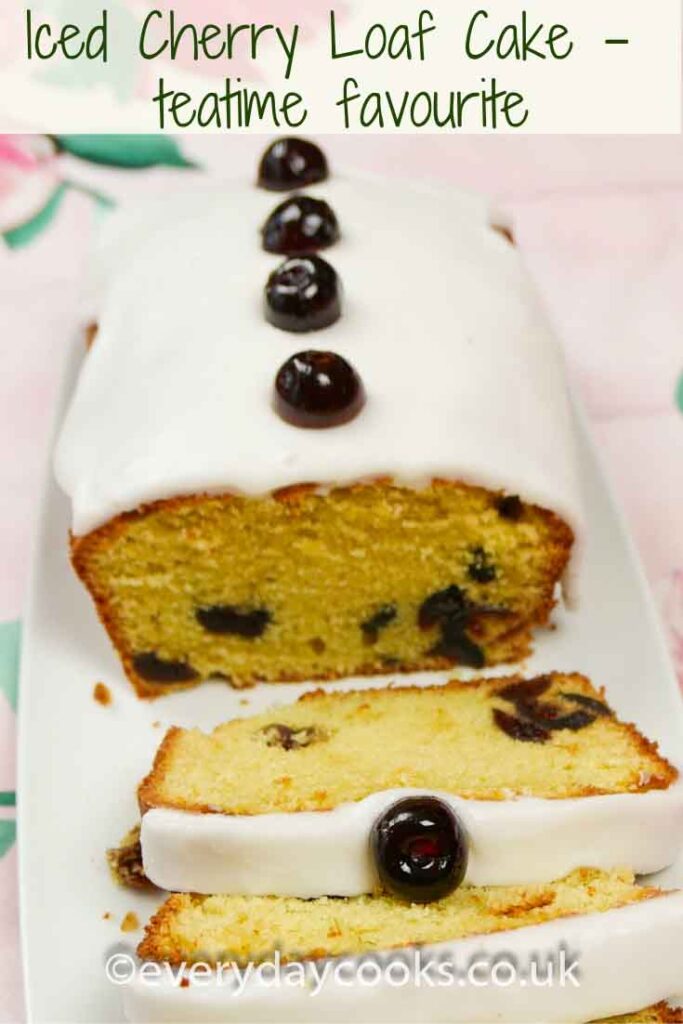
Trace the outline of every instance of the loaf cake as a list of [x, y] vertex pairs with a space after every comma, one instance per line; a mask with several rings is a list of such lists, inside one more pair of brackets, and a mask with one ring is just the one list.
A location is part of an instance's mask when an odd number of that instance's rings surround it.
[[[341, 1019], [381, 1020], [518, 1021], [583, 1021], [631, 1010], [669, 997], [680, 983], [683, 958], [683, 893], [636, 886], [628, 870], [604, 872], [583, 868], [558, 881], [537, 886], [464, 888], [429, 906], [418, 906], [383, 896], [311, 900], [271, 897], [172, 895], [150, 922], [137, 952], [144, 960], [188, 967], [198, 961], [215, 968], [271, 962], [309, 966], [326, 958], [346, 958], [347, 974], [364, 957], [388, 967], [394, 950], [404, 963], [410, 963], [410, 948], [422, 964], [453, 964], [462, 974], [474, 958], [489, 966], [502, 957], [517, 966], [517, 976], [507, 985], [457, 983], [458, 974], [448, 983], [395, 985], [379, 972], [375, 986], [343, 984], [331, 969], [314, 995], [302, 985], [262, 984], [258, 976], [247, 977], [241, 992], [230, 991], [235, 969], [224, 972], [209, 985], [188, 983], [185, 988], [162, 981], [153, 986], [134, 983], [127, 993], [129, 1017], [133, 1020], [217, 1020], [304, 1020]], [[539, 986], [522, 980], [529, 958], [559, 957], [561, 948], [578, 962], [577, 983]]]
[[160, 887], [177, 892], [348, 896], [377, 890], [379, 874], [368, 845], [373, 824], [397, 801], [421, 794], [444, 801], [463, 824], [470, 846], [466, 880], [475, 884], [508, 884], [551, 880], [582, 864], [609, 868], [626, 862], [640, 874], [659, 870], [674, 861], [683, 839], [683, 788], [676, 771], [632, 725], [619, 722], [601, 692], [581, 675], [554, 673], [529, 679], [517, 676], [427, 687], [401, 687], [332, 693], [317, 689], [294, 704], [218, 726], [212, 733], [171, 728], [137, 794], [142, 814], [142, 854], [146, 876]]
[[[561, 356], [514, 246], [494, 226], [484, 203], [458, 193], [327, 174], [326, 163], [300, 177], [307, 193], [286, 198], [246, 181], [197, 188], [159, 209], [132, 209], [115, 216], [103, 251], [97, 335], [84, 362], [56, 453], [56, 472], [73, 505], [71, 557], [140, 696], [149, 697], [211, 678], [247, 684], [517, 662], [529, 653], [532, 629], [547, 624], [562, 581], [575, 574], [582, 519], [573, 440]], [[312, 157], [309, 152], [276, 174], [279, 153], [262, 165], [259, 181], [285, 188]]]

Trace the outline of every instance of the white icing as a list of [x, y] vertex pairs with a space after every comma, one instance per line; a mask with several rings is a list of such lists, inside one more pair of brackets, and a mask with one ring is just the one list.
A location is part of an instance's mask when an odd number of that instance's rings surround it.
[[[281, 331], [266, 323], [261, 308], [263, 285], [280, 258], [261, 251], [258, 228], [282, 197], [245, 184], [213, 186], [116, 215], [101, 259], [103, 280], [98, 337], [85, 361], [56, 452], [56, 475], [73, 502], [73, 530], [79, 535], [142, 503], [189, 493], [231, 491], [257, 496], [301, 481], [332, 485], [388, 474], [404, 485], [419, 486], [433, 477], [455, 478], [517, 494], [559, 512], [580, 535], [581, 514], [574, 448], [561, 356], [515, 248], [489, 225], [485, 204], [452, 191], [337, 177], [306, 192], [329, 199], [338, 216], [344, 238], [323, 254], [339, 271], [345, 295], [343, 318], [323, 331], [300, 335]], [[307, 431], [284, 423], [270, 407], [275, 372], [288, 356], [305, 347], [331, 348], [350, 360], [363, 379], [369, 400], [359, 416], [343, 427]]]
[[539, 986], [517, 982], [509, 986], [393, 985], [387, 979], [372, 987], [363, 984], [345, 985], [330, 973], [315, 996], [300, 986], [272, 985], [252, 976], [241, 994], [235, 994], [234, 976], [226, 970], [221, 979], [184, 988], [166, 972], [154, 981], [137, 978], [124, 990], [126, 1018], [132, 1022], [169, 1022], [278, 1021], [449, 1022], [455, 1024], [488, 1024], [492, 1021], [575, 1024], [636, 1010], [672, 996], [683, 981], [683, 893], [674, 893], [627, 907], [554, 921], [542, 925], [423, 947], [422, 960], [447, 956], [462, 968], [474, 957], [514, 956], [524, 966], [532, 955], [556, 954], [561, 943], [580, 958], [580, 985]]
[[[171, 891], [281, 895], [309, 898], [325, 895], [350, 896], [372, 891], [377, 882], [368, 845], [372, 824], [385, 809], [402, 796], [430, 791], [412, 789], [397, 789], [374, 794], [358, 802], [344, 804], [331, 811], [230, 816], [223, 814], [197, 814], [165, 808], [153, 808], [143, 815], [141, 837], [145, 873], [157, 886]], [[470, 853], [466, 882], [475, 885], [505, 885], [550, 881], [584, 865], [607, 869], [627, 863], [637, 874], [649, 874], [672, 864], [683, 844], [683, 779], [664, 790], [557, 800], [530, 798], [490, 801], [466, 800], [444, 792], [431, 792], [450, 805], [467, 829]]]

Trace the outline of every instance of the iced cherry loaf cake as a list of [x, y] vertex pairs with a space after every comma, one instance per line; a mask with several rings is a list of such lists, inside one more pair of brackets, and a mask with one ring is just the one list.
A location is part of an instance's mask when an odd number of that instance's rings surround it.
[[[353, 896], [386, 887], [394, 842], [419, 840], [426, 821], [448, 855], [464, 859], [463, 878], [474, 885], [546, 882], [584, 864], [607, 869], [626, 863], [638, 873], [658, 871], [676, 859], [683, 837], [683, 787], [675, 770], [634, 727], [618, 721], [600, 692], [582, 676], [556, 673], [531, 679], [515, 677], [429, 687], [404, 687], [331, 693], [319, 690], [288, 706], [219, 726], [211, 734], [176, 728], [169, 730], [137, 795], [142, 813], [141, 844], [145, 875], [158, 886], [173, 891], [299, 896]], [[431, 895], [431, 876], [423, 878], [415, 867], [414, 885]], [[408, 863], [402, 869], [410, 882], [412, 867]]]
[[[147, 697], [215, 676], [239, 685], [518, 661], [529, 652], [532, 628], [548, 623], [559, 582], [572, 567], [581, 524], [574, 446], [560, 353], [512, 243], [492, 226], [485, 204], [455, 192], [332, 176], [315, 147], [298, 153], [296, 140], [284, 141], [263, 162], [257, 187], [246, 182], [198, 189], [153, 212], [125, 211], [111, 226], [96, 339], [88, 352], [59, 443], [55, 468], [73, 506], [72, 558], [139, 694]], [[305, 186], [305, 192], [283, 198], [267, 189]]]
[[[278, 956], [281, 964], [296, 966], [308, 983], [263, 984], [258, 974], [243, 974], [244, 988], [236, 990], [234, 969], [223, 970], [209, 983], [193, 984], [190, 974], [183, 986], [166, 971], [152, 986], [137, 979], [126, 990], [127, 1015], [131, 1021], [320, 1020], [492, 1022], [509, 1021], [577, 1022], [630, 1011], [671, 996], [680, 984], [683, 964], [683, 893], [636, 886], [628, 870], [604, 872], [583, 868], [558, 881], [536, 886], [461, 888], [429, 905], [417, 905], [389, 896], [364, 896], [348, 899], [298, 900], [294, 898], [172, 895], [150, 922], [138, 951], [143, 960], [178, 965], [186, 973], [197, 960], [207, 965], [258, 964]], [[474, 960], [485, 967], [503, 959], [517, 966], [505, 985], [475, 983], [457, 980]], [[386, 970], [393, 957], [399, 965], [427, 967], [432, 982], [396, 984], [396, 970]], [[526, 982], [531, 957], [543, 964], [555, 957], [554, 983], [542, 985]], [[373, 967], [376, 984], [349, 984], [360, 963], [349, 958], [365, 958]], [[574, 983], [559, 984], [561, 950], [565, 951], [565, 964], [578, 963]], [[314, 966], [326, 958], [329, 966], [313, 998]], [[339, 958], [346, 958], [345, 966], [335, 973]], [[440, 973], [447, 964], [452, 974]]]

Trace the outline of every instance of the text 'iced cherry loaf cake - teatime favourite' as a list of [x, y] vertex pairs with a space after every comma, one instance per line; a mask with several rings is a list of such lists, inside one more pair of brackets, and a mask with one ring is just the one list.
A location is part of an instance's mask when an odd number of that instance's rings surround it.
[[[125, 212], [111, 224], [96, 337], [86, 357], [58, 446], [56, 472], [73, 505], [72, 558], [140, 696], [149, 696], [215, 676], [241, 685], [517, 661], [528, 653], [532, 628], [547, 622], [581, 522], [574, 448], [562, 360], [515, 248], [492, 224], [483, 203], [454, 192], [328, 175], [322, 155], [283, 141], [268, 153], [256, 184], [207, 185], [150, 211]], [[268, 188], [303, 187], [285, 200]]]
[[[680, 984], [683, 971], [683, 893], [637, 886], [626, 870], [606, 872], [583, 868], [560, 880], [542, 885], [509, 887], [463, 887], [428, 905], [411, 904], [390, 896], [362, 896], [349, 899], [172, 895], [152, 919], [138, 951], [147, 964], [146, 981], [139, 972], [124, 994], [130, 1021], [322, 1020], [484, 1022], [578, 1022], [629, 1011], [669, 998]], [[263, 962], [279, 963], [279, 984], [253, 968]], [[505, 984], [493, 982], [504, 974], [491, 966], [506, 962]], [[534, 959], [537, 979], [552, 979], [545, 984], [529, 981]], [[177, 971], [159, 969], [153, 984], [154, 964], [175, 966]], [[192, 977], [192, 964], [202, 963], [202, 976]], [[468, 978], [473, 963], [478, 965], [475, 984]], [[570, 973], [560, 981], [562, 961]]]
[[[462, 865], [463, 879], [477, 885], [547, 882], [583, 865], [607, 869], [626, 864], [639, 874], [654, 872], [674, 862], [683, 841], [683, 786], [676, 771], [633, 726], [619, 722], [601, 694], [583, 676], [556, 674], [528, 679], [514, 677], [430, 687], [401, 687], [338, 693], [317, 691], [267, 713], [228, 722], [210, 733], [174, 728], [168, 732], [138, 793], [142, 815], [141, 852], [145, 874], [155, 885], [173, 891], [312, 897], [360, 895], [387, 886], [395, 843], [419, 842], [426, 821], [447, 855]], [[403, 864], [400, 871], [412, 898], [441, 882]], [[137, 860], [129, 842], [123, 849], [124, 861]]]

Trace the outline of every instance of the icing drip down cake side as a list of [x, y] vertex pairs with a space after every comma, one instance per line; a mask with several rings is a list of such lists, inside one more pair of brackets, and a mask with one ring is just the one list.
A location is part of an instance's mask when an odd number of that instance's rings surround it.
[[202, 187], [174, 198], [171, 217], [153, 205], [114, 217], [103, 252], [98, 330], [84, 363], [56, 454], [57, 475], [73, 504], [72, 558], [139, 694], [148, 697], [215, 676], [237, 685], [520, 661], [530, 650], [532, 629], [548, 623], [560, 580], [572, 574], [581, 536], [581, 514], [569, 411], [561, 358], [513, 244], [492, 225], [484, 204], [456, 193], [334, 176], [282, 197], [248, 182]]

